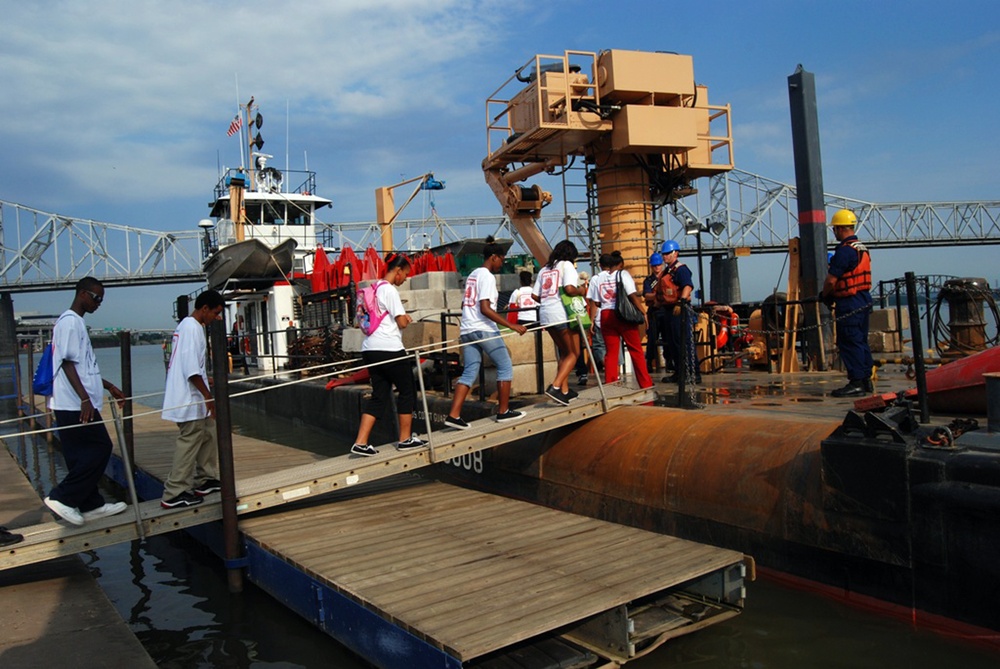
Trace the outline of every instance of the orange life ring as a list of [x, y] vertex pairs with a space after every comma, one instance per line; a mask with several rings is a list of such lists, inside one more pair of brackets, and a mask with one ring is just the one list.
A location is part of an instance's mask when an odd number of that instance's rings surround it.
[[725, 346], [729, 339], [730, 330], [734, 331], [738, 327], [739, 321], [738, 315], [732, 311], [728, 316], [724, 313], [719, 315], [719, 323], [720, 327], [716, 339], [716, 350], [720, 349]]

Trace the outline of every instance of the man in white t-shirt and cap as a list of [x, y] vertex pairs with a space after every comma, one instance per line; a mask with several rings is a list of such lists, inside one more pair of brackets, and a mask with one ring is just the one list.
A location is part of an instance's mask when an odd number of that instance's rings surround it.
[[517, 323], [510, 324], [496, 312], [498, 292], [494, 273], [502, 268], [505, 257], [504, 249], [489, 236], [483, 252], [484, 264], [472, 272], [466, 281], [460, 329], [460, 340], [463, 352], [463, 372], [456, 384], [451, 409], [444, 422], [446, 426], [458, 429], [469, 429], [469, 424], [461, 418], [461, 409], [480, 370], [483, 352], [489, 356], [497, 366], [498, 405], [497, 422], [507, 422], [522, 418], [524, 413], [509, 408], [513, 367], [509, 352], [500, 335], [499, 325], [508, 326], [522, 336], [528, 329]]
[[165, 482], [161, 506], [165, 508], [188, 507], [202, 503], [202, 497], [220, 490], [217, 438], [215, 420], [215, 406], [209, 386], [206, 368], [207, 348], [205, 326], [220, 318], [225, 305], [223, 297], [217, 291], [207, 290], [197, 295], [194, 312], [179, 323], [173, 334], [171, 355], [167, 372], [162, 418], [177, 423], [180, 431], [176, 444], [171, 470]]

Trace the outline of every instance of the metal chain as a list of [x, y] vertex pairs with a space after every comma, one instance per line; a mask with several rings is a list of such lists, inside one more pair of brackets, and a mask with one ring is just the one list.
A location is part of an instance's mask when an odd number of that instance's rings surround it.
[[[854, 310], [826, 319], [821, 319], [820, 323], [816, 325], [806, 326], [790, 330], [779, 329], [765, 330], [755, 330], [748, 328], [740, 328], [740, 332], [758, 335], [780, 335], [807, 332], [811, 330], [817, 330], [828, 323], [832, 324], [861, 312], [872, 309], [874, 305], [865, 305]], [[683, 308], [689, 312], [689, 315], [697, 316], [699, 312], [693, 308], [690, 304], [683, 304]]]

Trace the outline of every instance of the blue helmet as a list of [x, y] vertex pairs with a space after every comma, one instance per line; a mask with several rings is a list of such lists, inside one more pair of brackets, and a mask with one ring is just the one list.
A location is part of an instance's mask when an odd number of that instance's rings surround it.
[[662, 265], [664, 261], [663, 260], [663, 256], [659, 252], [655, 252], [650, 256], [649, 263], [651, 266]]
[[661, 249], [661, 253], [665, 255], [679, 250], [679, 244], [674, 240], [670, 239], [663, 242]]

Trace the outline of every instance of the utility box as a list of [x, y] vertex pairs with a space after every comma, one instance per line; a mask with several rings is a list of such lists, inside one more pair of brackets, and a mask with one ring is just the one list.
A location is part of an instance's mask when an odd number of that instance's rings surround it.
[[598, 59], [597, 84], [602, 103], [614, 102], [659, 105], [682, 106], [682, 97], [695, 95], [695, 88], [692, 56], [686, 55], [619, 50], [610, 50], [601, 54]]
[[627, 105], [613, 118], [612, 146], [615, 151], [634, 153], [673, 153], [684, 152], [696, 148], [699, 144], [697, 131], [699, 115], [706, 111], [693, 108], [648, 106], [644, 105]]

